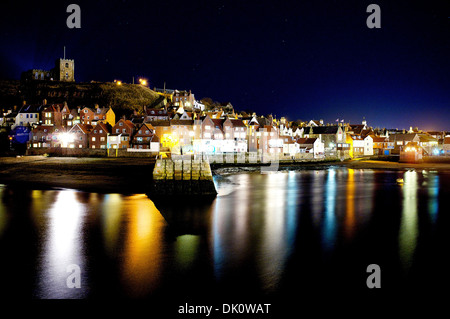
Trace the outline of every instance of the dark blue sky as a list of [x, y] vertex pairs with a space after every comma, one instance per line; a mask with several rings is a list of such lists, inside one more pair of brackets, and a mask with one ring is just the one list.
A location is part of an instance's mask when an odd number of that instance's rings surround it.
[[[397, 128], [416, 126], [425, 129], [450, 129], [450, 8], [448, 0], [436, 1], [363, 1], [178, 1], [59, 1], [53, 4], [49, 1], [31, 1], [27, 3], [7, 0], [0, 5], [0, 78], [19, 78], [22, 70], [33, 68], [51, 69], [56, 58], [61, 57], [64, 44], [67, 58], [75, 58], [76, 81], [111, 81], [115, 79], [131, 82], [133, 76], [143, 76], [149, 79], [151, 87], [162, 87], [165, 80], [168, 88], [191, 89], [197, 98], [210, 97], [219, 101], [231, 101], [237, 110], [251, 109], [263, 114], [271, 113], [291, 119], [323, 119], [330, 122], [338, 118], [354, 123], [360, 122], [364, 115], [370, 125]], [[81, 29], [68, 29], [66, 8], [72, 2], [81, 6]], [[381, 7], [381, 29], [368, 29], [366, 7], [374, 2]]]

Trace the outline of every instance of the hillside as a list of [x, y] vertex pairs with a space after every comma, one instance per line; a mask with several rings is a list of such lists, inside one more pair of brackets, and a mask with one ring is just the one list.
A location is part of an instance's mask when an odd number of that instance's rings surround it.
[[41, 103], [45, 99], [50, 103], [61, 103], [66, 101], [70, 106], [92, 106], [96, 104], [103, 106], [113, 106], [120, 114], [134, 110], [142, 110], [144, 105], [151, 106], [157, 106], [161, 100], [159, 96], [152, 90], [139, 84], [123, 84], [119, 86], [114, 83], [97, 82], [89, 83], [71, 83], [47, 81], [38, 81], [24, 84], [19, 81], [11, 80], [0, 80], [0, 108], [5, 109], [15, 105], [20, 106], [25, 101], [30, 104], [35, 103]]

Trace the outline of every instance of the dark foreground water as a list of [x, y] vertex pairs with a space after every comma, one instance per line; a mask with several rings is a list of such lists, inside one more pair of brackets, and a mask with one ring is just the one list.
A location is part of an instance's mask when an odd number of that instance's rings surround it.
[[[366, 287], [367, 266], [374, 263], [381, 267], [381, 291], [391, 297], [407, 293], [430, 295], [445, 286], [444, 281], [449, 275], [446, 260], [449, 249], [450, 174], [430, 171], [413, 171], [400, 172], [331, 168], [322, 170], [282, 171], [271, 174], [250, 173], [220, 174], [214, 178], [220, 195], [210, 203], [174, 197], [170, 202], [154, 202], [145, 195], [96, 194], [67, 190], [24, 190], [1, 186], [0, 192], [0, 270], [2, 295], [8, 298], [95, 298], [108, 300], [116, 298], [145, 298], [170, 303], [172, 307], [190, 301], [204, 304], [208, 302], [283, 302], [292, 307], [305, 298], [352, 298], [362, 296], [369, 298], [377, 292]], [[68, 267], [75, 264], [81, 269], [81, 288], [69, 289], [67, 285]]]

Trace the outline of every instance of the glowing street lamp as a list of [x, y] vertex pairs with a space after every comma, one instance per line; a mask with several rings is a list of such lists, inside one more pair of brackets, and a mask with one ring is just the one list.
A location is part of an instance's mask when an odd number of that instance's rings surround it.
[[139, 81], [141, 85], [146, 86], [147, 84], [147, 80], [142, 78], [140, 78]]

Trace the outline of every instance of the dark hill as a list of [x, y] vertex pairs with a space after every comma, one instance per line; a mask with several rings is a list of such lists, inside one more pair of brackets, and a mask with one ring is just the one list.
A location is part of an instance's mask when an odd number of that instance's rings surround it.
[[152, 90], [139, 84], [123, 84], [119, 86], [114, 83], [103, 82], [81, 83], [71, 83], [47, 81], [39, 81], [24, 83], [14, 80], [0, 80], [0, 108], [5, 109], [10, 107], [22, 105], [24, 100], [27, 104], [41, 103], [45, 98], [49, 104], [67, 102], [70, 107], [81, 106], [91, 106], [98, 104], [101, 106], [111, 106], [120, 113], [129, 112], [135, 110], [142, 110], [144, 105], [152, 107], [158, 106], [163, 99]]

